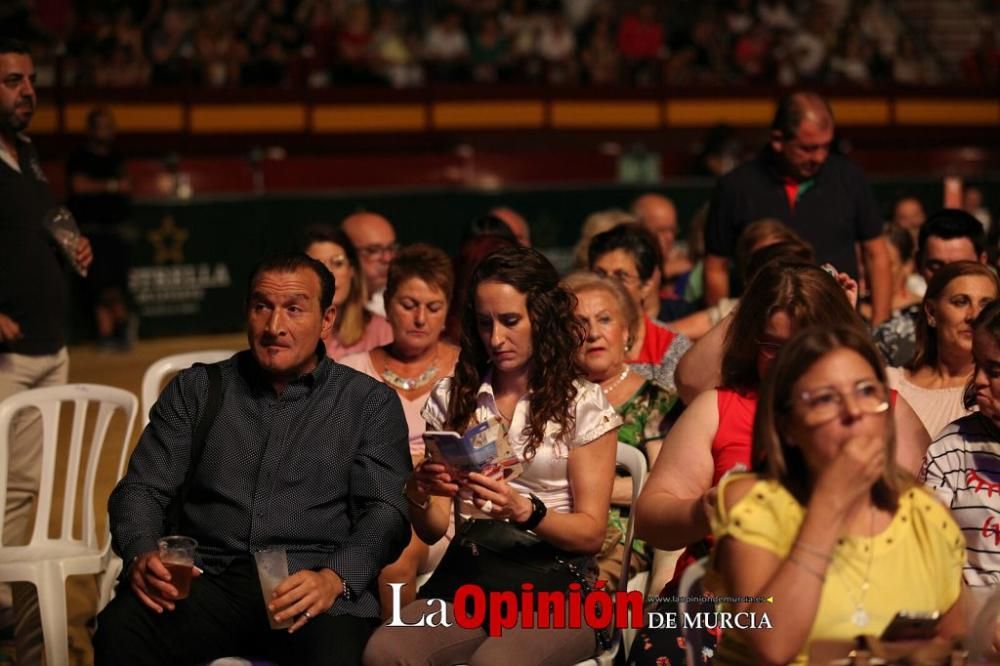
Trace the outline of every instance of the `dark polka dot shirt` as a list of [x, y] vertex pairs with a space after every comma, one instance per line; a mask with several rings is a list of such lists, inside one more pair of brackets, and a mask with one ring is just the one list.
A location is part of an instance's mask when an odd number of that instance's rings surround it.
[[408, 507], [402, 489], [411, 468], [406, 421], [397, 394], [376, 380], [322, 357], [315, 370], [290, 383], [279, 397], [270, 387], [248, 350], [220, 363], [223, 398], [195, 472], [179, 527], [166, 527], [167, 507], [183, 483], [191, 460], [191, 440], [208, 397], [208, 373], [202, 365], [182, 372], [169, 384], [151, 411], [150, 422], [132, 455], [126, 475], [112, 493], [109, 504], [114, 550], [127, 562], [142, 553], [157, 549], [156, 541], [169, 529], [199, 540], [198, 563], [208, 575], [223, 571], [229, 564], [267, 546], [284, 546], [289, 552], [289, 572], [331, 568], [346, 581], [352, 600], [338, 598], [330, 613], [378, 617], [377, 577], [380, 569], [396, 559], [410, 540]]

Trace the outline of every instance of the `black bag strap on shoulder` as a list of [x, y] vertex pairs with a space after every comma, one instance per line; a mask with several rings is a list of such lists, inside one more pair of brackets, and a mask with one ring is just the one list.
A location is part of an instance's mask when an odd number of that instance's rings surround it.
[[177, 531], [180, 526], [183, 507], [187, 500], [195, 472], [204, 451], [208, 434], [216, 418], [222, 402], [222, 383], [221, 370], [218, 364], [205, 364], [209, 382], [207, 398], [204, 409], [197, 423], [191, 444], [191, 457], [184, 481], [168, 510], [168, 530]]
[[208, 434], [217, 416], [222, 400], [222, 385], [221, 370], [218, 364], [207, 364], [205, 366], [208, 376], [209, 385], [205, 408], [199, 420], [192, 440], [191, 455], [191, 461], [185, 481], [185, 487], [189, 486], [204, 450]]

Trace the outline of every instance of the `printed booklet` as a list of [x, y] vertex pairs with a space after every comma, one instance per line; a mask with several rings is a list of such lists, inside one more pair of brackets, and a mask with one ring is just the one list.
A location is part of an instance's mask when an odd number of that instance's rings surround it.
[[462, 484], [469, 473], [476, 472], [495, 478], [514, 479], [523, 472], [522, 464], [512, 450], [506, 437], [502, 437], [502, 425], [498, 419], [492, 417], [487, 420], [472, 427], [463, 435], [450, 431], [426, 431], [423, 436], [427, 447], [428, 456], [449, 466], [453, 475]]

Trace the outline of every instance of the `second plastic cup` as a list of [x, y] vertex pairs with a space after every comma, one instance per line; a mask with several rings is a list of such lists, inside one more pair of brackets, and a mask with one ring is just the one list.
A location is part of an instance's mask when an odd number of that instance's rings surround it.
[[[288, 569], [287, 554], [285, 548], [269, 548], [256, 551], [254, 554], [258, 575], [265, 604], [265, 608], [271, 602], [273, 590], [289, 575]], [[268, 620], [272, 629], [285, 629], [292, 626], [294, 618], [288, 618], [280, 622], [275, 622], [272, 613], [267, 610]]]

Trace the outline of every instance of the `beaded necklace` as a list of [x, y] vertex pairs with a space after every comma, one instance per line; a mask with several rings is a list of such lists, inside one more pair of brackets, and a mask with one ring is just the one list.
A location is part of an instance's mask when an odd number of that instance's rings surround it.
[[388, 366], [390, 355], [386, 352], [385, 362], [383, 364], [383, 370], [382, 377], [386, 383], [398, 389], [406, 391], [413, 391], [426, 385], [432, 381], [437, 375], [439, 371], [437, 364], [438, 357], [436, 353], [429, 367], [416, 377], [404, 377], [392, 371]]

